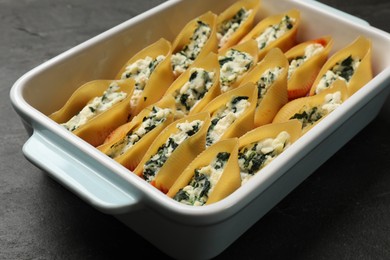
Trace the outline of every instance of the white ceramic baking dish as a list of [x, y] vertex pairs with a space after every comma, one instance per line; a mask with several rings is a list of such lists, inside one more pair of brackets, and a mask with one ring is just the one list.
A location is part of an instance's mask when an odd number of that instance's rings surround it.
[[371, 81], [267, 166], [248, 183], [220, 202], [202, 207], [192, 207], [177, 203], [88, 144], [52, 121], [46, 116], [61, 107], [74, 90], [83, 83], [95, 79], [111, 79], [124, 62], [140, 49], [163, 36], [171, 41], [187, 21], [208, 10], [218, 13], [234, 1], [183, 0], [166, 2], [95, 37], [46, 62], [22, 76], [12, 87], [10, 95], [13, 106], [23, 122], [30, 137], [23, 147], [23, 152], [27, 159], [45, 171], [63, 185], [102, 212], [113, 215], [171, 257], [183, 259], [205, 259], [218, 255], [333, 154], [371, 121], [377, 115], [389, 94], [390, 72], [389, 34], [373, 27], [359, 19], [314, 1], [290, 0], [262, 0], [258, 18], [296, 8], [302, 12], [302, 23], [298, 36], [300, 40], [309, 39], [329, 34], [335, 39], [334, 51], [349, 43], [359, 35], [364, 35], [373, 41], [373, 68], [375, 77]]

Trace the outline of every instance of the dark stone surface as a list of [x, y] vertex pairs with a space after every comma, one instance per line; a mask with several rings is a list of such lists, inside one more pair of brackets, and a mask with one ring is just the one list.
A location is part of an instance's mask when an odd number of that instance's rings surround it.
[[[62, 0], [1, 0], [0, 5], [0, 55], [2, 63], [0, 67], [0, 242], [0, 259], [89, 259], [134, 258], [134, 251], [145, 257], [166, 258], [161, 252], [113, 217], [99, 212], [78, 198], [31, 164], [23, 157], [21, 148], [28, 137], [9, 100], [9, 91], [13, 83], [26, 72], [45, 61], [78, 44], [164, 1], [161, 0], [146, 1]], [[388, 100], [377, 118], [347, 144], [216, 259], [390, 259], [390, 139], [390, 100]], [[390, 32], [390, 2], [386, 0], [324, 0], [323, 2], [364, 19], [374, 26]]]

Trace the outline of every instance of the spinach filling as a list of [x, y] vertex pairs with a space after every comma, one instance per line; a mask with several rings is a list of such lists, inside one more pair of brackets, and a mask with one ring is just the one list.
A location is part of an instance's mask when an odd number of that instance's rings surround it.
[[[244, 61], [243, 68], [244, 66], [245, 70], [249, 70], [251, 67], [253, 63], [252, 57], [248, 54], [244, 52], [239, 51], [234, 49], [231, 49], [227, 54], [226, 56], [222, 56], [218, 59], [220, 67], [222, 67], [225, 63], [237, 61]], [[232, 68], [229, 69], [232, 70]]]
[[253, 149], [245, 148], [244, 149], [244, 150], [239, 152], [238, 159], [244, 161], [242, 165], [242, 167], [248, 174], [253, 175], [257, 172], [259, 171], [259, 170], [264, 164], [268, 157], [272, 155], [273, 151], [265, 154], [264, 153], [260, 153], [256, 151], [258, 144], [256, 144], [251, 148]]
[[280, 23], [274, 25], [270, 25], [260, 36], [255, 39], [258, 43], [258, 47], [261, 51], [263, 49], [272, 42], [284, 35], [287, 31], [291, 30], [294, 26], [295, 19], [290, 17], [287, 15], [283, 17], [283, 18], [280, 22]]
[[220, 78], [221, 92], [225, 92], [231, 88], [231, 84], [237, 81], [237, 79], [248, 71], [254, 64], [254, 59], [249, 53], [243, 52], [235, 49], [231, 49], [224, 55], [218, 57], [220, 68]]
[[154, 179], [156, 174], [165, 163], [169, 157], [182, 142], [198, 132], [203, 122], [199, 120], [196, 120], [190, 123], [182, 123], [177, 125], [177, 127], [180, 131], [174, 134], [171, 134], [167, 141], [162, 145], [158, 149], [155, 155], [154, 155], [145, 163], [143, 171], [143, 178], [149, 182], [150, 182]]
[[[236, 31], [239, 27], [240, 24], [246, 19], [248, 15], [246, 10], [244, 9], [246, 8], [240, 8], [238, 12], [230, 19], [223, 22], [219, 28], [218, 32], [222, 35], [224, 35], [230, 30]], [[236, 24], [238, 26], [233, 26]]]
[[[192, 60], [195, 60], [199, 53], [200, 53], [202, 45], [198, 44], [193, 44], [199, 41], [203, 41], [208, 39], [210, 33], [209, 30], [210, 27], [205, 23], [201, 21], [197, 21], [198, 25], [198, 26], [194, 32], [193, 38], [192, 36], [191, 38], [192, 44], [187, 45], [179, 52], [188, 58]], [[201, 43], [204, 44], [204, 43], [205, 42]]]
[[231, 111], [232, 109], [233, 113], [236, 113], [238, 110], [238, 103], [243, 100], [247, 100], [250, 98], [247, 96], [236, 96], [238, 97], [234, 97], [231, 102]]
[[195, 170], [195, 173], [193, 178], [189, 184], [191, 186], [195, 189], [199, 189], [199, 194], [194, 198], [190, 202], [190, 194], [186, 191], [182, 189], [173, 197], [173, 199], [180, 202], [185, 201], [189, 204], [192, 205], [197, 201], [201, 201], [203, 200], [202, 204], [203, 204], [207, 201], [207, 197], [205, 198], [204, 198], [208, 193], [211, 187], [211, 184], [206, 175], [200, 173], [199, 170]]
[[337, 63], [323, 75], [321, 79], [316, 88], [316, 94], [318, 94], [319, 93], [333, 84], [333, 82], [339, 79], [345, 80], [347, 84], [348, 84], [355, 72], [361, 61], [361, 60], [356, 58], [354, 59], [351, 55], [349, 56], [343, 60]]
[[204, 46], [209, 38], [211, 33], [211, 29], [209, 25], [201, 21], [197, 21], [197, 27], [194, 32], [190, 39], [190, 42], [186, 45], [179, 51], [172, 55], [171, 64], [172, 62], [172, 68], [174, 72], [180, 74], [186, 70], [193, 62], [198, 56]]
[[240, 27], [247, 19], [252, 12], [252, 10], [248, 10], [248, 11], [244, 8], [240, 8], [236, 14], [231, 18], [224, 21], [219, 25], [217, 35], [219, 41], [218, 44], [219, 49], [221, 47], [227, 42], [234, 32], [236, 32]]
[[226, 56], [224, 57], [223, 57], [219, 59], [219, 64], [221, 68], [225, 63], [229, 62], [234, 61], [234, 57], [230, 56]]
[[193, 68], [190, 73], [189, 81], [185, 84], [180, 89], [176, 91], [175, 96], [176, 94], [176, 107], [178, 111], [182, 111], [184, 114], [188, 114], [188, 113], [206, 94], [209, 90], [213, 83], [213, 78], [214, 74], [213, 72], [209, 72], [203, 69], [199, 68]]
[[354, 65], [354, 60], [351, 55], [350, 55], [339, 64], [332, 68], [332, 71], [337, 75], [343, 78], [348, 82], [353, 75], [355, 70]]
[[269, 88], [279, 76], [283, 69], [280, 67], [274, 67], [276, 68], [266, 70], [261, 76], [257, 82], [258, 92], [257, 100], [258, 100], [257, 104], [260, 104], [260, 102], [262, 99], [266, 94]]
[[157, 56], [159, 57], [154, 58], [147, 56], [146, 58], [137, 60], [137, 61], [127, 67], [125, 71], [122, 75], [121, 77], [122, 79], [133, 78], [135, 81], [135, 86], [137, 90], [143, 90], [147, 82], [147, 81], [156, 68], [165, 58], [165, 56], [161, 55]]
[[[228, 119], [233, 121], [228, 124], [232, 124], [237, 117], [245, 110], [246, 106], [242, 106], [242, 102], [240, 101], [244, 101], [244, 103], [250, 103], [246, 101], [250, 98], [247, 96], [235, 96], [237, 97], [233, 97], [231, 101], [223, 108], [211, 119], [211, 123], [208, 129], [206, 137], [206, 146], [210, 146], [212, 144], [216, 141], [216, 136], [212, 133], [216, 130], [216, 126], [227, 116], [232, 113], [233, 113], [234, 119], [231, 115]], [[224, 125], [227, 122], [223, 122]], [[225, 126], [227, 125], [223, 126], [221, 127], [227, 127]], [[223, 129], [221, 130], [226, 130], [227, 129]]]
[[240, 168], [240, 172], [242, 183], [245, 183], [258, 172], [270, 162], [285, 150], [290, 143], [290, 135], [285, 131], [283, 131], [278, 134], [276, 138], [266, 138], [259, 141], [251, 143], [239, 149], [238, 154], [238, 163]]
[[313, 107], [310, 109], [304, 109], [302, 112], [294, 114], [290, 119], [297, 119], [302, 122], [302, 129], [308, 126], [313, 124], [317, 121], [321, 119], [323, 116], [322, 110], [317, 107]]
[[[227, 152], [219, 152], [213, 162], [208, 166], [203, 167], [199, 169], [194, 169], [194, 175], [187, 186], [179, 190], [173, 198], [175, 200], [185, 204], [190, 205], [202, 206], [207, 202], [210, 192], [216, 184], [215, 179], [219, 180], [220, 175], [222, 172], [231, 154]], [[218, 178], [213, 178], [213, 174], [219, 174]]]
[[171, 109], [165, 108], [165, 109], [153, 106], [151, 111], [149, 115], [144, 117], [140, 126], [132, 131], [129, 131], [124, 138], [117, 142], [112, 145], [107, 153], [108, 157], [114, 158], [124, 153], [137, 143], [144, 136], [166, 120], [167, 116], [171, 113]]

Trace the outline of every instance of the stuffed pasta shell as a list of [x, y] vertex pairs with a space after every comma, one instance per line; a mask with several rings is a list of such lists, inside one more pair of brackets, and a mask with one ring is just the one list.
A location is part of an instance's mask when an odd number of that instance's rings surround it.
[[192, 20], [185, 25], [181, 32], [177, 35], [172, 44], [173, 52], [172, 50], [171, 65], [174, 76], [177, 77], [183, 73], [196, 59], [201, 59], [208, 55], [211, 52], [217, 52], [218, 48], [218, 42], [216, 34], [216, 23], [217, 15], [209, 11]]
[[371, 52], [372, 44], [370, 40], [363, 36], [359, 36], [352, 42], [348, 45], [332, 55], [323, 66], [312, 86], [309, 94], [312, 95], [318, 94], [331, 86], [333, 82], [339, 79], [346, 82], [348, 89], [349, 95], [353, 94], [372, 79]]
[[233, 89], [240, 85], [242, 78], [254, 67], [257, 62], [257, 49], [255, 41], [248, 41], [242, 44], [236, 45], [224, 51], [219, 53], [218, 59], [220, 67], [220, 87], [221, 93], [223, 93]]
[[149, 106], [141, 111], [140, 113], [129, 122], [115, 129], [106, 139], [103, 144], [97, 147], [101, 151], [121, 164], [130, 170], [134, 170], [151, 144], [160, 132], [174, 120], [175, 109], [173, 97], [167, 96], [158, 102]]
[[258, 59], [261, 60], [269, 50], [276, 47], [281, 49], [284, 53], [295, 45], [296, 45], [296, 37], [297, 33], [300, 23], [301, 18], [300, 15], [300, 10], [292, 9], [287, 12], [273, 15], [267, 17], [260, 21], [240, 42], [244, 42], [251, 39], [256, 40], [259, 52], [258, 53]]
[[208, 105], [204, 107], [202, 111], [207, 111], [211, 117], [211, 124], [207, 130], [206, 141], [206, 146], [208, 147], [220, 140], [227, 138], [238, 137], [250, 130], [254, 127], [254, 114], [256, 106], [257, 94], [257, 89], [255, 85], [249, 82], [249, 83], [237, 88], [222, 94], [214, 99]]
[[287, 83], [288, 63], [286, 58], [279, 48], [274, 48], [269, 51], [262, 61], [261, 61], [243, 78], [242, 83], [243, 84], [250, 82], [254, 83], [258, 88], [254, 122], [255, 127], [270, 123], [271, 123], [274, 117], [281, 107], [288, 102], [287, 91]]
[[329, 35], [316, 39], [303, 42], [293, 47], [285, 53], [289, 63], [288, 74], [288, 81], [287, 88], [289, 101], [297, 98], [306, 96], [308, 93], [314, 81], [328, 57], [333, 45], [333, 40]]
[[174, 97], [176, 109], [175, 116], [176, 119], [199, 112], [206, 104], [220, 94], [219, 83], [219, 65], [216, 53], [210, 53], [208, 56], [201, 60], [196, 61], [191, 65], [189, 69], [179, 76], [167, 90], [166, 95], [170, 95]]
[[205, 149], [205, 143], [207, 130], [210, 124], [210, 118], [208, 113], [205, 112], [192, 115], [176, 120], [166, 127], [155, 139], [148, 149], [138, 165], [133, 172], [165, 193], [167, 192], [185, 167], [201, 152]]
[[134, 89], [134, 82], [131, 78], [126, 80], [94, 80], [86, 83], [79, 87], [71, 96], [62, 108], [48, 116], [53, 120], [58, 123], [71, 132], [84, 140], [94, 146], [100, 145], [109, 134], [112, 131], [119, 126], [127, 122], [131, 116], [130, 99]]
[[302, 134], [307, 132], [329, 114], [339, 107], [345, 100], [349, 97], [347, 87], [345, 81], [341, 80], [338, 80], [333, 83], [332, 87], [331, 87], [316, 95], [298, 98], [289, 102], [284, 106], [280, 110], [274, 118], [273, 123], [284, 122], [293, 119], [298, 119], [302, 124]]
[[241, 183], [237, 157], [237, 152], [238, 142], [236, 138], [226, 139], [215, 144], [205, 150], [186, 167], [175, 183], [172, 186], [166, 195], [181, 203], [192, 206], [200, 206], [212, 204], [223, 199], [240, 187]]
[[221, 13], [217, 16], [217, 29], [218, 47], [218, 51], [221, 52], [228, 48], [235, 45], [252, 29], [254, 22], [255, 17], [260, 5], [260, 0], [242, 0], [237, 2], [236, 2], [227, 8]]
[[171, 43], [163, 38], [160, 39], [138, 52], [124, 64], [116, 76], [115, 79], [123, 79], [132, 78], [135, 82], [135, 88], [130, 101], [132, 112], [132, 116], [134, 116], [147, 106], [160, 100], [168, 88], [174, 80], [170, 64], [170, 60], [172, 49]]
[[241, 186], [246, 183], [262, 169], [284, 151], [301, 136], [301, 122], [296, 119], [284, 122], [268, 124], [256, 128], [248, 132], [239, 138], [238, 160], [239, 164], [241, 181]]

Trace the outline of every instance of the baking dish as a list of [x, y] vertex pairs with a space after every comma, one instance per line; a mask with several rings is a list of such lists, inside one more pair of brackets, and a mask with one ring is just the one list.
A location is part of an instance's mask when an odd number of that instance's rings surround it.
[[[65, 186], [100, 210], [113, 215], [146, 238], [164, 252], [175, 258], [198, 259], [209, 258], [221, 252], [295, 187], [301, 182], [376, 116], [388, 95], [389, 73], [389, 58], [386, 50], [389, 43], [389, 35], [372, 27], [352, 17], [326, 9], [311, 1], [268, 1], [262, 0], [262, 16], [296, 7], [301, 10], [303, 18], [303, 26], [299, 36], [302, 40], [330, 33], [335, 39], [335, 50], [340, 48], [358, 35], [363, 34], [372, 39], [374, 48], [373, 59], [375, 78], [333, 113], [326, 118], [267, 167], [243, 189], [238, 190], [226, 199], [216, 204], [200, 208], [187, 207], [174, 202], [78, 138], [67, 132], [45, 116], [58, 108], [80, 83], [97, 78], [112, 78], [118, 68], [111, 64], [119, 64], [131, 56], [135, 51], [162, 36], [172, 39], [182, 26], [188, 19], [207, 10], [218, 11], [233, 1], [219, 1], [210, 7], [207, 1], [170, 1], [112, 29], [64, 53], [29, 72], [17, 81], [11, 91], [11, 100], [31, 136], [23, 148], [23, 152], [30, 161], [46, 171]], [[153, 19], [160, 19], [162, 27], [155, 29]], [[174, 15], [176, 23], [172, 25], [167, 18]], [[123, 55], [123, 50], [129, 50], [129, 54]]]

